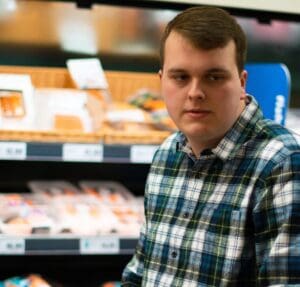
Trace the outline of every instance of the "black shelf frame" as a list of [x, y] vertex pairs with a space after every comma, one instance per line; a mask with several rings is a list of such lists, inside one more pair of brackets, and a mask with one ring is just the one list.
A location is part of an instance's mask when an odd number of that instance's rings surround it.
[[[144, 0], [42, 0], [45, 1], [49, 1], [70, 2], [75, 3], [78, 8], [91, 9], [95, 5], [102, 5], [121, 6], [141, 8], [158, 9], [167, 9], [176, 10], [180, 11], [190, 7], [197, 6], [203, 6], [209, 4], [203, 3], [203, 4], [198, 1], [188, 0], [180, 2], [176, 1]], [[264, 23], [268, 23], [274, 20], [278, 20], [300, 22], [300, 15], [295, 13], [283, 11], [262, 10], [247, 8], [233, 7], [229, 7], [226, 5], [218, 4], [220, 5], [211, 4], [217, 6], [226, 10], [233, 15], [243, 17], [252, 18], [256, 18], [259, 22]], [[33, 1], [35, 0], [28, 0]]]
[[[12, 236], [2, 235], [0, 238], [0, 256], [7, 255], [63, 255], [133, 255], [138, 239], [133, 237], [120, 237], [117, 235], [80, 236], [54, 236], [29, 236], [25, 237], [21, 236]], [[82, 247], [85, 242], [90, 243], [94, 243], [98, 244], [91, 249]]]
[[[146, 164], [150, 164], [153, 155], [158, 147], [158, 145], [152, 144], [113, 144], [91, 143], [83, 143], [45, 142], [29, 142], [2, 140], [0, 142], [0, 160], [14, 160], [37, 161], [50, 161], [83, 162], [114, 163], [127, 163]], [[78, 149], [80, 153], [77, 157], [76, 154], [66, 155], [64, 155], [64, 148], [72, 146]], [[20, 143], [24, 144], [21, 150], [14, 146]], [[143, 153], [144, 149], [146, 154], [140, 156], [134, 151]], [[19, 158], [18, 154], [25, 154], [25, 158]], [[4, 157], [1, 157], [3, 153], [8, 155]], [[12, 150], [11, 155], [9, 154], [9, 150]]]

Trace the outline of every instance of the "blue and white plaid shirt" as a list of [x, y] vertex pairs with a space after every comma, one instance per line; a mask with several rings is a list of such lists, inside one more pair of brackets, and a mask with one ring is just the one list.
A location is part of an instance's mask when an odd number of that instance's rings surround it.
[[220, 286], [300, 286], [300, 138], [281, 126], [263, 118], [255, 100], [250, 97], [250, 102], [236, 122], [216, 148], [204, 151], [198, 160], [194, 157], [185, 137], [179, 132], [168, 138], [161, 146], [155, 154], [146, 185], [145, 202], [145, 214], [146, 218], [135, 254], [123, 272], [122, 286], [173, 287]]

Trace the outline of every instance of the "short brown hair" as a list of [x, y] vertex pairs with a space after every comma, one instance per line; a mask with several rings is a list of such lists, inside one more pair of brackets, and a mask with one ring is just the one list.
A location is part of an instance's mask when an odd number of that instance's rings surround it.
[[172, 31], [175, 31], [188, 40], [197, 48], [208, 50], [216, 48], [222, 48], [226, 46], [230, 40], [234, 41], [236, 49], [236, 62], [239, 72], [243, 70], [246, 59], [247, 47], [247, 40], [244, 32], [235, 19], [229, 13], [222, 9], [214, 7], [192, 7], [180, 13], [172, 20], [168, 23], [163, 34], [161, 42], [160, 53], [161, 67], [163, 67], [164, 61], [165, 42]]

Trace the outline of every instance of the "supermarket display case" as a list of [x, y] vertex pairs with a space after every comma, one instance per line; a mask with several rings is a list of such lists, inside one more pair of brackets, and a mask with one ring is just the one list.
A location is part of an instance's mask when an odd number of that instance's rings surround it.
[[[66, 60], [70, 58], [99, 57], [103, 65], [114, 99], [123, 100], [140, 88], [159, 89], [159, 81], [155, 73], [159, 67], [159, 61], [156, 52], [159, 38], [155, 31], [161, 32], [167, 20], [181, 10], [194, 5], [214, 5], [225, 8], [238, 17], [242, 17], [242, 22], [247, 30], [248, 24], [257, 21], [264, 26], [276, 20], [297, 25], [300, 9], [295, 3], [278, 1], [261, 7], [254, 1], [248, 1], [246, 5], [236, 0], [227, 5], [221, 1], [130, 0], [118, 1], [109, 0], [47, 1], [13, 1], [5, 0], [0, 8], [0, 73], [30, 74], [34, 87], [75, 88], [65, 66]], [[120, 182], [137, 197], [142, 196], [150, 162], [160, 142], [169, 135], [170, 131], [147, 132], [140, 130], [136, 133], [104, 131], [84, 134], [79, 132], [46, 132], [10, 130], [0, 130], [0, 193], [12, 194], [16, 193], [25, 194], [29, 193], [28, 182], [32, 180], [66, 180], [76, 185], [82, 180], [99, 180]], [[0, 281], [10, 276], [32, 273], [38, 273], [64, 286], [99, 286], [103, 282], [110, 280], [119, 280], [123, 268], [134, 252], [137, 236], [121, 236], [114, 233], [103, 235], [73, 235], [69, 234], [49, 235], [48, 234], [14, 235], [0, 234]], [[300, 71], [289, 65], [291, 60], [296, 67], [296, 58], [280, 61], [283, 56], [280, 52], [276, 62], [286, 62], [295, 78], [299, 76]], [[297, 106], [299, 88], [296, 83], [293, 87], [291, 103]], [[70, 28], [76, 29], [75, 38], [70, 37]], [[250, 58], [261, 61], [261, 58], [252, 56], [258, 51], [254, 49]], [[296, 53], [296, 42], [293, 43], [290, 53]], [[145, 38], [145, 34], [154, 35], [150, 40]], [[142, 23], [146, 30], [141, 30], [138, 23]], [[59, 25], [63, 26], [63, 30], [55, 31]], [[299, 44], [300, 34], [293, 34], [297, 38]], [[94, 35], [90, 37], [90, 31], [95, 31]], [[85, 40], [89, 45], [84, 48]], [[288, 5], [293, 3], [292, 10]], [[23, 28], [16, 32], [17, 27]], [[128, 21], [129, 17], [135, 21]], [[83, 33], [86, 37], [80, 38]]]
[[[169, 133], [165, 131], [148, 131], [136, 133], [105, 131], [98, 131], [93, 133], [2, 129], [0, 136], [0, 165], [2, 171], [0, 177], [0, 188], [2, 195], [2, 210], [16, 207], [23, 208], [26, 203], [22, 198], [20, 203], [14, 194], [25, 196], [32, 193], [28, 190], [30, 180], [39, 180], [53, 182], [60, 180], [66, 180], [78, 186], [81, 180], [116, 181], [122, 183], [137, 197], [143, 195], [144, 185], [152, 157], [159, 144]], [[0, 260], [5, 260], [5, 266], [1, 271], [1, 277], [5, 278], [19, 274], [34, 273], [42, 274], [42, 276], [66, 284], [65, 286], [99, 286], [100, 282], [119, 279], [123, 267], [133, 254], [137, 240], [138, 234], [121, 234], [113, 230], [100, 235], [92, 230], [86, 234], [78, 232], [67, 233], [63, 232], [53, 233], [45, 232], [44, 227], [37, 232], [32, 228], [30, 232], [18, 234], [14, 231], [10, 232], [10, 225], [4, 219], [0, 225]], [[49, 68], [6, 66], [0, 66], [1, 73], [30, 75], [35, 87], [44, 87], [69, 88], [73, 86], [69, 74], [65, 68]], [[106, 72], [111, 88], [111, 92], [121, 97], [140, 86], [157, 87], [158, 79], [151, 74], [141, 73]], [[111, 214], [106, 211], [101, 211], [106, 219], [111, 221]], [[6, 206], [3, 201], [7, 200], [5, 194], [11, 195]], [[70, 269], [66, 272], [62, 272], [66, 264]], [[61, 264], [61, 269], [57, 268], [57, 264]], [[72, 202], [73, 209], [77, 204]], [[141, 199], [138, 206], [142, 206]]]

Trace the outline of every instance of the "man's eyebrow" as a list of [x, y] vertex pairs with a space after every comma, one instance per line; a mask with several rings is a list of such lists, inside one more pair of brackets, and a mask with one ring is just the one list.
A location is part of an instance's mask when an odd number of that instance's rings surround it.
[[[229, 74], [231, 72], [228, 69], [220, 67], [213, 67], [215, 68], [210, 68], [204, 71], [204, 74], [217, 73]], [[187, 73], [187, 70], [180, 68], [170, 68], [167, 72], [168, 74], [183, 73]]]
[[227, 69], [220, 67], [215, 67], [217, 68], [212, 68], [205, 71], [205, 73], [229, 73], [231, 72]]
[[186, 73], [187, 71], [185, 69], [179, 68], [172, 68], [168, 70], [167, 73]]

